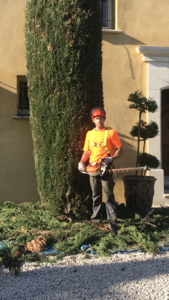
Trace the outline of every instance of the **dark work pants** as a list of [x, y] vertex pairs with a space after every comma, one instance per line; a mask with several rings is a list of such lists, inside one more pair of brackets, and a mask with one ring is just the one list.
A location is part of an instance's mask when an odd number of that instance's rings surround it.
[[101, 175], [95, 176], [89, 176], [90, 180], [90, 185], [92, 190], [93, 208], [93, 215], [91, 216], [91, 220], [95, 221], [93, 220], [101, 219], [101, 215], [102, 197], [102, 190], [103, 188], [105, 198], [107, 218], [109, 222], [114, 224], [115, 223], [116, 213], [116, 205], [114, 197], [113, 188], [114, 190], [114, 182], [112, 176], [112, 174], [108, 173], [103, 180], [100, 176]]

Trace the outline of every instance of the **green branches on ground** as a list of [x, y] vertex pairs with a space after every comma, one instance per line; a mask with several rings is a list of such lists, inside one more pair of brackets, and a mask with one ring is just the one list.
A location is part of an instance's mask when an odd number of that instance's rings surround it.
[[130, 234], [131, 240], [134, 244], [138, 245], [138, 248], [141, 249], [142, 249], [147, 252], [156, 254], [159, 253], [159, 249], [157, 247], [151, 239], [151, 237], [147, 234], [149, 233], [140, 233], [136, 226], [132, 225], [134, 226], [125, 227], [121, 228], [119, 234], [123, 236], [125, 234]]
[[126, 245], [126, 241], [118, 234], [118, 236], [114, 236], [113, 239], [110, 233], [109, 233], [98, 241], [93, 247], [96, 252], [100, 255], [105, 256], [109, 256], [109, 250], [116, 249], [125, 249]]
[[[2, 264], [16, 274], [19, 274], [22, 261], [29, 261], [39, 263], [47, 261], [52, 263], [67, 255], [82, 253], [80, 249], [82, 245], [90, 245], [100, 255], [107, 256], [118, 251], [133, 251], [141, 249], [150, 253], [154, 254], [158, 253], [158, 241], [161, 247], [163, 240], [163, 246], [169, 245], [168, 237], [169, 233], [169, 209], [155, 209], [151, 211], [144, 210], [136, 211], [123, 205], [117, 205], [117, 217], [118, 235], [113, 238], [107, 230], [108, 224], [103, 222], [102, 226], [98, 224], [87, 223], [82, 221], [72, 223], [68, 222], [61, 222], [54, 218], [45, 206], [38, 203], [36, 204], [26, 203], [18, 205], [9, 202], [0, 204], [0, 247], [1, 241], [5, 241], [6, 246], [0, 248], [0, 259]], [[45, 240], [46, 246], [51, 245], [57, 252], [62, 252], [54, 260], [39, 254], [28, 251], [23, 253], [18, 250], [24, 248], [24, 245], [37, 238]]]
[[0, 259], [5, 268], [12, 272], [16, 277], [20, 272], [21, 262], [20, 258], [16, 257], [15, 257], [14, 253], [11, 252], [11, 248], [5, 247], [1, 249], [0, 250]]
[[30, 121], [33, 139], [35, 166], [40, 198], [43, 203], [48, 203], [53, 215], [64, 215], [73, 220], [74, 216], [81, 218], [86, 218], [90, 213], [91, 208], [90, 197], [90, 190], [87, 178], [77, 170], [77, 165], [82, 154], [82, 150], [86, 132], [93, 127], [90, 116], [90, 110], [95, 106], [103, 106], [102, 79], [102, 62], [101, 53], [102, 31], [100, 4], [99, 0], [28, 0], [26, 8], [26, 21], [25, 28], [28, 90], [30, 105]]

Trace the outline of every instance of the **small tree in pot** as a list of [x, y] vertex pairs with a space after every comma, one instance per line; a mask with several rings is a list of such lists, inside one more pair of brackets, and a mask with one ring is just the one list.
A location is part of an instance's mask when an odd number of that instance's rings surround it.
[[[145, 148], [146, 140], [150, 138], [154, 138], [158, 133], [158, 126], [154, 121], [148, 124], [141, 119], [143, 114], [147, 111], [153, 113], [159, 108], [156, 103], [152, 98], [146, 99], [140, 91], [136, 91], [136, 92], [129, 95], [128, 101], [133, 103], [129, 105], [129, 109], [135, 109], [139, 111], [139, 122], [134, 125], [130, 133], [133, 137], [137, 137], [138, 142], [137, 145], [137, 154], [136, 167], [143, 166], [147, 165], [147, 167], [152, 168], [157, 168], [159, 164], [159, 160], [155, 156], [145, 153]], [[155, 177], [149, 176], [142, 176], [138, 176], [137, 171], [135, 175], [124, 176], [123, 180], [125, 187], [125, 194], [126, 204], [130, 207], [151, 207], [154, 193], [154, 189]], [[143, 151], [144, 152], [140, 153], [140, 142], [143, 141]]]

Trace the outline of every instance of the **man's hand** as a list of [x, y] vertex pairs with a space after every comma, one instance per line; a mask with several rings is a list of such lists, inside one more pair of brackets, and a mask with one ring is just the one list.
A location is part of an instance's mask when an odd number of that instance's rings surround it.
[[106, 165], [107, 165], [113, 161], [112, 157], [105, 157], [101, 159], [101, 162]]
[[80, 161], [78, 164], [78, 169], [81, 173], [85, 173], [84, 172], [86, 173], [86, 170], [84, 163]]

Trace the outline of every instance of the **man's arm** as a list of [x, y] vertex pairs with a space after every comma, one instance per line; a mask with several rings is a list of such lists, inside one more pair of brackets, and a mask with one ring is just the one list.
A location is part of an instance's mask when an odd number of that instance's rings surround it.
[[82, 156], [80, 162], [84, 162], [83, 163], [87, 161], [89, 157], [89, 152], [88, 151], [84, 151]]
[[121, 147], [117, 149], [112, 157], [112, 159], [113, 161], [119, 158], [123, 155], [123, 148]]
[[123, 150], [122, 146], [118, 148], [117, 149], [112, 157], [106, 157], [102, 158], [102, 162], [105, 164], [107, 164], [114, 161], [115, 160], [119, 158], [123, 155]]
[[83, 173], [84, 172], [86, 171], [84, 163], [88, 160], [89, 156], [89, 152], [88, 151], [84, 151], [80, 161], [78, 165], [78, 170]]

